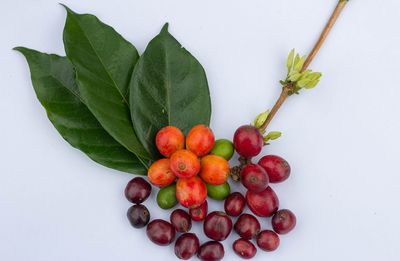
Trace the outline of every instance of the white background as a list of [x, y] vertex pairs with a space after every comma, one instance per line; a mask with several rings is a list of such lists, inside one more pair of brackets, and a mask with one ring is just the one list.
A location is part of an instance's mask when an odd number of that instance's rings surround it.
[[[298, 226], [291, 234], [281, 237], [281, 248], [273, 253], [258, 252], [256, 260], [381, 260], [390, 261], [400, 260], [399, 248], [400, 236], [400, 174], [398, 166], [400, 151], [399, 95], [400, 39], [400, 2], [396, 0], [351, 0], [311, 68], [324, 73], [321, 83], [317, 88], [289, 98], [270, 128], [283, 131], [284, 136], [263, 151], [284, 156], [292, 165], [292, 176], [286, 183], [272, 186], [280, 196], [281, 207], [293, 209], [298, 218]], [[133, 177], [97, 165], [65, 142], [51, 125], [35, 96], [25, 59], [11, 48], [21, 45], [47, 52], [63, 54], [62, 35], [65, 13], [58, 0], [2, 0], [0, 4], [0, 120], [0, 260], [42, 261], [175, 260], [172, 247], [157, 247], [146, 238], [145, 231], [131, 228], [124, 214], [130, 205], [123, 196], [124, 186]], [[120, 0], [82, 1], [64, 0], [74, 11], [92, 13], [115, 28], [142, 52], [151, 38], [159, 32], [164, 22], [170, 22], [170, 32], [199, 59], [207, 72], [213, 103], [212, 127], [217, 137], [231, 138], [236, 127], [251, 121], [256, 114], [270, 107], [280, 92], [278, 81], [285, 75], [285, 58], [292, 47], [307, 54], [337, 1], [295, 0], [265, 1], [204, 0], [200, 1], [156, 0], [136, 1]], [[168, 218], [169, 212], [161, 211], [154, 203], [155, 189], [147, 202], [153, 217]], [[235, 235], [225, 242], [226, 260], [239, 260], [230, 250]], [[269, 220], [262, 218], [262, 228], [270, 228]], [[221, 208], [220, 204], [212, 203], [211, 209]], [[200, 233], [199, 225], [193, 229]]]

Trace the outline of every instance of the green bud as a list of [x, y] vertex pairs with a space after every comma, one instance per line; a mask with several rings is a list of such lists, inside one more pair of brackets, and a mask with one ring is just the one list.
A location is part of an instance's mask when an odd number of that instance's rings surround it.
[[305, 54], [304, 56], [300, 58], [300, 60], [296, 63], [294, 65], [294, 71], [296, 72], [300, 72], [305, 62], [306, 58]]
[[287, 65], [288, 75], [290, 74], [293, 66], [295, 51], [295, 49], [292, 49], [287, 59]]
[[299, 80], [297, 83], [297, 87], [298, 85], [301, 89], [302, 88], [308, 85], [311, 81], [312, 80], [310, 80], [306, 78], [306, 79]]
[[297, 72], [298, 73], [295, 73], [291, 74], [288, 78], [289, 81], [294, 82], [298, 81], [302, 75], [303, 74], [301, 74]]
[[273, 131], [269, 132], [266, 136], [263, 137], [264, 142], [266, 142], [270, 140], [275, 140], [282, 136], [282, 133], [278, 131]]
[[258, 128], [260, 128], [264, 123], [268, 117], [268, 116], [270, 112], [269, 110], [268, 110], [264, 112], [259, 114], [255, 119], [254, 122], [254, 126]]

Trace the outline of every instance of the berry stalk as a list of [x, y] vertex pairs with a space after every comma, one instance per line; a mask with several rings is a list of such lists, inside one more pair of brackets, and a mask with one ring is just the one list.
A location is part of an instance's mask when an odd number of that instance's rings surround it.
[[[349, 0], [339, 0], [337, 5], [322, 32], [319, 38], [315, 44], [312, 50], [305, 61], [302, 67], [301, 72], [305, 72], [319, 51], [337, 20]], [[263, 123], [259, 129], [265, 131], [280, 108], [287, 98], [295, 92], [295, 85], [291, 83], [288, 83], [282, 87], [282, 91], [279, 97], [275, 103], [268, 116], [264, 123]]]

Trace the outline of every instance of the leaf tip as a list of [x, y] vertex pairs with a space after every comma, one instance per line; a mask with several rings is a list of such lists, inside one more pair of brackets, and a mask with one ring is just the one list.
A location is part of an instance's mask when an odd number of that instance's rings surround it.
[[164, 32], [168, 33], [168, 31], [169, 23], [167, 23], [169, 22], [165, 23], [161, 30], [161, 33], [165, 33]]
[[60, 5], [66, 9], [64, 10], [68, 11], [66, 12], [69, 13], [73, 14], [74, 12], [66, 5], [62, 3], [59, 3], [59, 5]]

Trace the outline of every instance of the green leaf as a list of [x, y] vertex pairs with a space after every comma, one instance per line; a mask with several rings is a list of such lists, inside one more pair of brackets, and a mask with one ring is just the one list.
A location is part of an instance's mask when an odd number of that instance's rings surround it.
[[288, 71], [287, 75], [290, 75], [293, 65], [295, 52], [295, 49], [292, 49], [288, 56], [287, 61], [287, 71]]
[[131, 115], [134, 120], [134, 127], [139, 139], [148, 151], [153, 155], [158, 155], [154, 143], [155, 133], [164, 126], [169, 125], [173, 125], [179, 128], [185, 133], [192, 127], [197, 124], [203, 124], [208, 125], [210, 121], [211, 111], [211, 104], [207, 80], [204, 70], [200, 63], [185, 49], [181, 45], [168, 31], [168, 24], [166, 24], [158, 35], [150, 42], [135, 68], [130, 86], [130, 103], [135, 105], [131, 107]]
[[74, 147], [84, 152], [93, 160], [105, 166], [121, 171], [138, 174], [146, 174], [146, 168], [137, 157], [122, 146], [107, 133], [88, 109], [82, 101], [75, 80], [75, 74], [72, 65], [67, 58], [43, 53], [22, 47], [14, 48], [23, 54], [26, 58], [30, 68], [33, 87], [40, 102], [46, 110], [49, 119], [64, 139]]
[[82, 98], [89, 109], [108, 133], [116, 140], [130, 151], [141, 157], [149, 159], [151, 158], [139, 141], [133, 128], [130, 113], [128, 99], [128, 88], [131, 75], [139, 56], [134, 46], [127, 41], [111, 27], [103, 23], [93, 15], [87, 14], [78, 14], [67, 8], [67, 17], [64, 32], [64, 43], [67, 56], [74, 66], [76, 70], [76, 77], [80, 93]]

